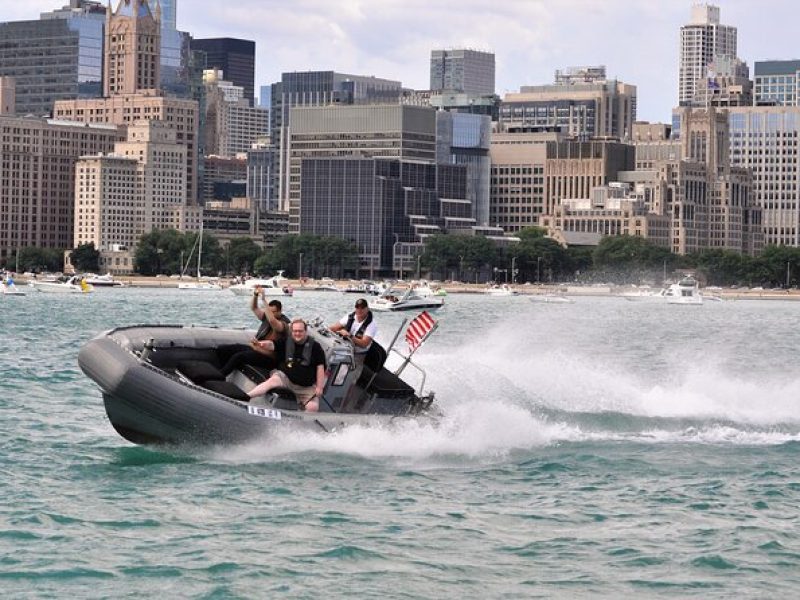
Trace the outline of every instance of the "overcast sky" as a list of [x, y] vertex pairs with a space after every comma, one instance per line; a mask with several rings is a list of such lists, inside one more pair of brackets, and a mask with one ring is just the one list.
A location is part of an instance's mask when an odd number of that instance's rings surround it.
[[[430, 49], [463, 46], [495, 52], [497, 92], [517, 91], [520, 86], [551, 83], [555, 70], [578, 65], [606, 65], [608, 75], [638, 86], [639, 120], [669, 122], [671, 109], [676, 103], [680, 26], [689, 21], [692, 0], [431, 0], [176, 0], [178, 29], [199, 37], [237, 37], [256, 41], [256, 88], [278, 80], [283, 71], [327, 70], [399, 80], [408, 88], [428, 89]], [[800, 39], [797, 35], [796, 0], [718, 0], [723, 24], [738, 27], [739, 56], [752, 67], [756, 60], [800, 58]], [[68, 4], [68, 0], [0, 0], [0, 21], [36, 19], [40, 13]]]

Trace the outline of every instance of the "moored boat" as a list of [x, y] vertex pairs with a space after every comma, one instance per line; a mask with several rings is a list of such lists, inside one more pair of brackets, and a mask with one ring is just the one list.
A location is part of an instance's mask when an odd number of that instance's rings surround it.
[[368, 305], [371, 310], [380, 311], [397, 311], [410, 310], [433, 309], [443, 306], [445, 301], [443, 297], [431, 295], [429, 296], [420, 296], [413, 286], [408, 288], [403, 292], [394, 290], [390, 288], [378, 296], [372, 296], [367, 298]]
[[199, 232], [186, 264], [181, 273], [182, 278], [194, 251], [197, 247], [197, 266], [196, 279], [193, 281], [181, 281], [177, 286], [179, 290], [214, 291], [218, 291], [223, 289], [221, 285], [217, 282], [217, 278], [203, 278], [201, 274], [202, 251], [203, 243], [203, 225], [201, 220]]
[[494, 284], [485, 290], [485, 294], [489, 296], [498, 297], [515, 296], [519, 294], [518, 292], [506, 284]]
[[289, 284], [288, 280], [283, 275], [284, 271], [280, 270], [275, 276], [268, 278], [249, 278], [242, 282], [229, 286], [229, 290], [237, 295], [247, 296], [253, 293], [256, 287], [261, 287], [263, 294], [270, 297], [292, 296], [294, 290]]
[[65, 294], [70, 293], [82, 293], [84, 294], [93, 292], [93, 286], [87, 284], [85, 280], [76, 276], [64, 280], [54, 281], [45, 281], [33, 280], [29, 282], [29, 286], [40, 292]]
[[703, 298], [699, 290], [699, 284], [695, 278], [688, 276], [683, 278], [678, 282], [671, 285], [664, 291], [664, 296], [669, 304], [696, 305], [703, 305]]
[[109, 273], [104, 275], [88, 274], [84, 276], [85, 281], [90, 285], [97, 287], [122, 287], [125, 285], [122, 281], [115, 280], [113, 276]]
[[535, 294], [530, 297], [531, 301], [538, 303], [557, 304], [569, 304], [574, 303], [574, 299], [562, 294], [550, 293], [545, 294]]
[[323, 278], [319, 280], [313, 285], [304, 289], [308, 291], [324, 291], [339, 292], [344, 291], [338, 287], [333, 279], [327, 277], [323, 277]]
[[[121, 436], [134, 443], [197, 444], [239, 443], [265, 437], [282, 430], [333, 431], [352, 424], [388, 424], [399, 418], [433, 416], [433, 392], [424, 393], [425, 372], [406, 355], [403, 363], [394, 373], [385, 367], [386, 352], [375, 343], [356, 382], [352, 343], [329, 331], [319, 320], [308, 326], [308, 334], [321, 345], [326, 355], [327, 377], [319, 412], [303, 412], [289, 390], [278, 390], [250, 402], [246, 393], [264, 378], [265, 374], [249, 364], [225, 378], [219, 372], [222, 347], [234, 344], [248, 344], [254, 333], [248, 330], [151, 325], [118, 328], [99, 335], [82, 347], [78, 358], [80, 367], [102, 390], [105, 409], [111, 423]], [[422, 382], [416, 390], [399, 377], [406, 366], [412, 366], [422, 372]], [[433, 324], [416, 346], [436, 328]]]
[[3, 281], [1, 286], [2, 290], [2, 295], [7, 296], [25, 296], [26, 294], [24, 291], [18, 288], [13, 280], [9, 276], [9, 278]]

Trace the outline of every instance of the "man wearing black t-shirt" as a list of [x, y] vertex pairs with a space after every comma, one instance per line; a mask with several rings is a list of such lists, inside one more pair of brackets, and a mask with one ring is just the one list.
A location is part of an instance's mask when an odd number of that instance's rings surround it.
[[319, 398], [323, 393], [325, 381], [325, 356], [321, 346], [307, 335], [307, 328], [304, 321], [298, 319], [291, 322], [289, 338], [273, 342], [268, 340], [261, 341], [253, 340], [251, 344], [267, 350], [274, 351], [279, 364], [278, 369], [274, 371], [268, 379], [255, 387], [247, 394], [252, 398], [262, 395], [275, 388], [282, 387], [290, 389], [295, 395], [299, 404], [311, 413], [319, 410]]

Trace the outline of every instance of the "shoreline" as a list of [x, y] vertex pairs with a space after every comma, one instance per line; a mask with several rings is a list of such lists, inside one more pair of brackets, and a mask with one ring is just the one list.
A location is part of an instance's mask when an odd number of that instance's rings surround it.
[[[559, 284], [518, 284], [508, 286], [520, 294], [529, 296], [553, 294], [572, 296], [620, 297], [627, 293], [639, 289], [630, 285], [581, 285]], [[707, 296], [715, 296], [725, 300], [800, 300], [800, 289], [782, 290], [757, 290], [734, 288], [713, 289], [703, 288], [700, 292]], [[148, 276], [120, 276], [115, 279], [127, 287], [146, 288], [170, 288], [175, 289], [182, 280], [175, 278]], [[449, 294], [482, 294], [487, 288], [486, 284], [444, 284], [438, 285]], [[296, 291], [310, 291], [314, 281], [309, 280], [303, 283], [295, 279], [288, 279], [288, 284]], [[350, 284], [351, 280], [336, 280], [336, 285], [343, 288]], [[16, 279], [19, 285], [27, 285], [28, 279], [19, 275]], [[230, 280], [221, 278], [219, 282], [225, 290], [230, 284]], [[647, 298], [627, 297], [634, 302]]]

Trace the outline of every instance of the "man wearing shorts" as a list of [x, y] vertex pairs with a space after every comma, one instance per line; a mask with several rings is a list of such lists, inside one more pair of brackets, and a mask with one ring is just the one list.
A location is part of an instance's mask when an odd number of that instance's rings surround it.
[[247, 394], [252, 398], [262, 395], [277, 387], [285, 387], [294, 393], [300, 406], [311, 413], [319, 410], [319, 399], [324, 391], [325, 379], [325, 356], [321, 346], [307, 335], [307, 327], [304, 321], [297, 319], [291, 322], [289, 338], [274, 341], [266, 340], [254, 340], [250, 343], [266, 350], [274, 351], [276, 357], [279, 361], [278, 369], [274, 371], [268, 379], [255, 387]]

